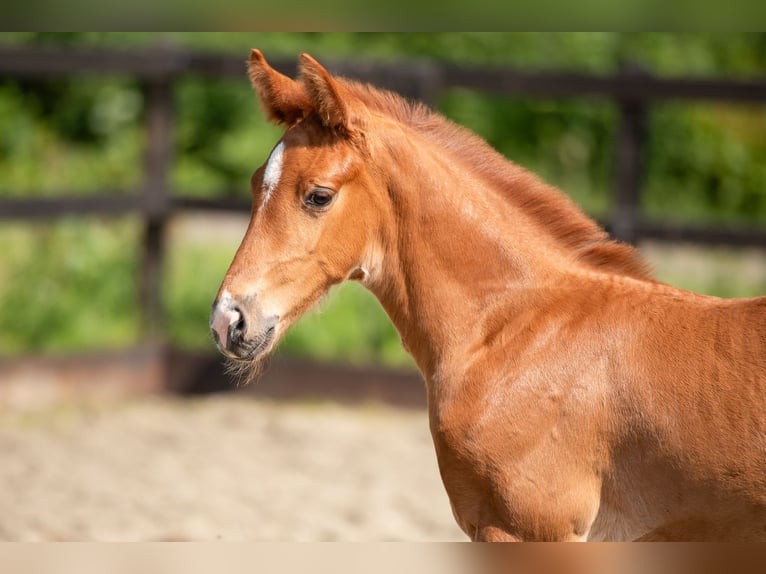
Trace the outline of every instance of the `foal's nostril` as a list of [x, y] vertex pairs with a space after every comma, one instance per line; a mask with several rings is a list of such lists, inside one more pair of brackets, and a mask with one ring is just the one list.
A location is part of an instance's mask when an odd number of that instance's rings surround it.
[[220, 351], [229, 358], [244, 360], [259, 356], [268, 351], [274, 339], [279, 315], [264, 316], [258, 304], [254, 303], [249, 316], [232, 297], [228, 296], [223, 298], [211, 313], [210, 326], [213, 337]]
[[216, 305], [211, 314], [210, 324], [212, 335], [216, 343], [221, 350], [231, 349], [241, 344], [244, 339], [247, 328], [247, 322], [244, 314], [231, 297], [222, 298], [218, 305]]
[[239, 308], [235, 307], [234, 312], [239, 316], [238, 320], [232, 322], [229, 327], [229, 338], [231, 342], [236, 343], [241, 342], [247, 329], [247, 323], [244, 315]]

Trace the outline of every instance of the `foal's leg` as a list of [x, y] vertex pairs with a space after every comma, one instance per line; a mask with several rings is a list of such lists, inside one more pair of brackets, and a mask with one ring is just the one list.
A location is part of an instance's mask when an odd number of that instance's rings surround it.
[[[704, 518], [688, 518], [667, 523], [655, 528], [639, 537], [637, 541], [735, 542], [762, 542], [766, 537], [766, 522], [762, 516], [759, 521], [756, 513], [743, 512], [740, 516], [719, 516], [714, 519]], [[758, 514], [764, 514], [759, 509]]]
[[[476, 525], [470, 524], [463, 525], [469, 527], [466, 531], [474, 542], [512, 542], [535, 541], [582, 542], [587, 541], [592, 524], [592, 520], [586, 524], [583, 519], [582, 524], [588, 526], [584, 530], [580, 528], [575, 531], [572, 520], [566, 520], [561, 516], [551, 515], [549, 519], [541, 522], [545, 526], [543, 530], [528, 528], [521, 531], [508, 528], [504, 522], [500, 520], [494, 509], [488, 511], [480, 512]], [[526, 521], [522, 520], [522, 524]]]
[[[523, 542], [524, 540], [505, 531], [500, 528], [493, 526], [485, 526], [487, 527], [478, 528], [473, 541], [480, 542]], [[572, 535], [571, 537], [561, 539], [562, 542], [587, 542], [587, 536], [581, 536]]]
[[477, 527], [473, 540], [477, 542], [521, 542], [521, 539], [495, 526], [484, 526], [482, 527]]

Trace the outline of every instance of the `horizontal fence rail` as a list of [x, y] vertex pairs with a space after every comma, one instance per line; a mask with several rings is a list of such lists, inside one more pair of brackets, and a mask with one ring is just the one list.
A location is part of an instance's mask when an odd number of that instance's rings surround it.
[[[611, 99], [648, 101], [673, 99], [765, 103], [766, 99], [766, 79], [734, 79], [673, 77], [657, 77], [637, 71], [628, 71], [611, 76], [569, 72], [534, 72], [502, 67], [459, 66], [428, 61], [383, 62], [323, 59], [323, 64], [332, 72], [367, 81], [408, 94], [419, 91], [412, 86], [433, 85], [437, 90], [449, 87], [461, 87], [507, 95], [531, 95], [555, 97], [603, 96]], [[136, 51], [84, 48], [20, 47], [0, 45], [0, 74], [17, 77], [69, 76], [79, 74], [126, 75], [147, 80], [183, 74], [192, 74], [222, 78], [244, 78], [246, 57], [223, 54], [195, 53], [168, 47], [158, 47]], [[268, 57], [272, 66], [289, 75], [296, 74], [296, 58]]]
[[[533, 72], [507, 68], [458, 66], [427, 61], [381, 62], [351, 60], [325, 61], [331, 71], [394, 90], [406, 96], [432, 102], [441, 91], [451, 88], [465, 88], [506, 96], [539, 96], [555, 98], [600, 97], [615, 101], [621, 109], [621, 125], [615, 145], [615, 205], [612, 221], [604, 223], [620, 239], [634, 242], [643, 238], [756, 246], [766, 245], [766, 232], [750, 229], [714, 229], [709, 227], [655, 224], [641, 221], [639, 206], [642, 172], [640, 165], [645, 137], [647, 107], [652, 102], [663, 100], [719, 101], [766, 104], [766, 79], [747, 80], [704, 78], [656, 77], [630, 68], [611, 76], [566, 72]], [[245, 58], [231, 55], [189, 52], [170, 47], [156, 47], [139, 51], [127, 51], [89, 48], [19, 47], [0, 46], [0, 75], [5, 77], [32, 78], [93, 74], [125, 75], [146, 81], [150, 114], [169, 124], [164, 128], [154, 127], [149, 141], [156, 149], [148, 153], [148, 160], [156, 164], [154, 171], [168, 171], [161, 154], [173, 155], [156, 141], [168, 139], [172, 121], [173, 105], [169, 98], [174, 78], [188, 74], [222, 78], [245, 78]], [[160, 211], [197, 210], [238, 211], [248, 209], [245, 201], [233, 199], [196, 199], [172, 197], [162, 178], [155, 175], [152, 190], [138, 190], [132, 194], [123, 190], [105, 197], [69, 197], [64, 193], [55, 198], [28, 199], [0, 198], [0, 218], [50, 218], [59, 214], [112, 215], [128, 212], [156, 213]], [[295, 58], [269, 58], [272, 66], [290, 75], [296, 74]], [[162, 92], [159, 84], [165, 84], [166, 100], [164, 114], [151, 100], [152, 90]]]
[[[649, 220], [642, 215], [640, 207], [649, 109], [653, 103], [666, 100], [697, 101], [721, 101], [766, 105], [766, 78], [748, 80], [707, 78], [657, 77], [629, 66], [610, 76], [568, 72], [533, 72], [509, 68], [464, 66], [417, 60], [391, 63], [356, 60], [323, 61], [331, 72], [371, 83], [432, 104], [444, 89], [463, 88], [509, 97], [532, 96], [556, 98], [604, 98], [617, 104], [620, 120], [614, 141], [613, 208], [609, 220], [600, 222], [617, 238], [631, 242], [649, 239], [664, 241], [766, 247], [766, 230], [668, 224]], [[191, 52], [166, 45], [131, 51], [97, 48], [0, 46], [0, 80], [12, 78], [50, 78], [80, 75], [125, 76], [139, 79], [144, 90], [146, 142], [143, 183], [138, 188], [91, 196], [76, 196], [62, 192], [54, 198], [0, 198], [0, 220], [45, 220], [68, 215], [120, 216], [131, 213], [141, 215], [144, 221], [143, 258], [138, 282], [145, 330], [158, 341], [163, 340], [160, 279], [165, 257], [165, 233], [170, 216], [187, 210], [248, 212], [250, 201], [231, 197], [195, 198], [173, 195], [167, 178], [173, 158], [174, 102], [172, 96], [176, 80], [189, 75], [246, 81], [246, 56]], [[296, 74], [296, 58], [270, 58], [271, 65], [290, 76]]]

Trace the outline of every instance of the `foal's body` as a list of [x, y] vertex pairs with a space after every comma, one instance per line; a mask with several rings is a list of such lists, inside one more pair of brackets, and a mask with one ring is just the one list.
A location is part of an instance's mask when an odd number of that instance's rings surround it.
[[[431, 213], [434, 222], [460, 218], [471, 229], [472, 246], [454, 242], [455, 229], [410, 218], [421, 230], [405, 230], [406, 245], [388, 259], [400, 262], [405, 271], [388, 269], [384, 286], [370, 285], [394, 321], [426, 377], [431, 426], [442, 475], [460, 527], [474, 539], [622, 539], [639, 537], [659, 527], [662, 538], [764, 537], [766, 525], [766, 299], [730, 301], [696, 295], [646, 279], [590, 268], [542, 248], [540, 238], [528, 245], [512, 239], [507, 252], [492, 243], [498, 237], [520, 237], [522, 215], [494, 211], [472, 218], [443, 198], [447, 190], [422, 191], [432, 206], [416, 208]], [[409, 285], [402, 293], [391, 292], [391, 285]], [[455, 193], [465, 193], [466, 187], [457, 183]], [[410, 302], [404, 314], [399, 301]]]
[[697, 539], [766, 539], [766, 298], [727, 301], [693, 294], [653, 281], [635, 250], [611, 241], [564, 196], [495, 152], [478, 138], [431, 113], [383, 93], [334, 79], [310, 57], [303, 58], [300, 84], [276, 73], [255, 50], [250, 61], [250, 76], [269, 116], [289, 126], [267, 165], [253, 176], [254, 205], [252, 222], [219, 293], [210, 324], [223, 351], [233, 358], [258, 362], [285, 330], [333, 284], [349, 279], [359, 280], [379, 298], [426, 379], [430, 424], [442, 477], [460, 527], [474, 540]]
[[[766, 300], [726, 303], [701, 297], [689, 300], [688, 295], [663, 286], [601, 276], [578, 280], [575, 286], [521, 294], [517, 303], [489, 311], [480, 321], [505, 321], [486, 338], [457, 353], [449, 375], [428, 381], [432, 429], [444, 481], [461, 527], [475, 539], [631, 539], [651, 533], [662, 539], [763, 539], [766, 474], [764, 447], [763, 368], [753, 367], [753, 352], [764, 358]], [[735, 314], [743, 325], [760, 315], [760, 323], [736, 331], [728, 325]], [[679, 355], [675, 350], [692, 344], [697, 352]], [[484, 372], [499, 372], [493, 380], [487, 380]]]

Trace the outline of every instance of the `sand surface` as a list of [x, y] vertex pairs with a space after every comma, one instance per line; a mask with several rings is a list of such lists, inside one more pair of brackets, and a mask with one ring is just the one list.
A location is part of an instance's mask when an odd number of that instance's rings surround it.
[[178, 540], [381, 541], [467, 540], [454, 522], [438, 472], [425, 412], [374, 405], [355, 407], [327, 404], [266, 402], [242, 393], [191, 399], [150, 397], [108, 404], [61, 404], [36, 411], [0, 413], [0, 539], [18, 541], [53, 540], [111, 541]]

